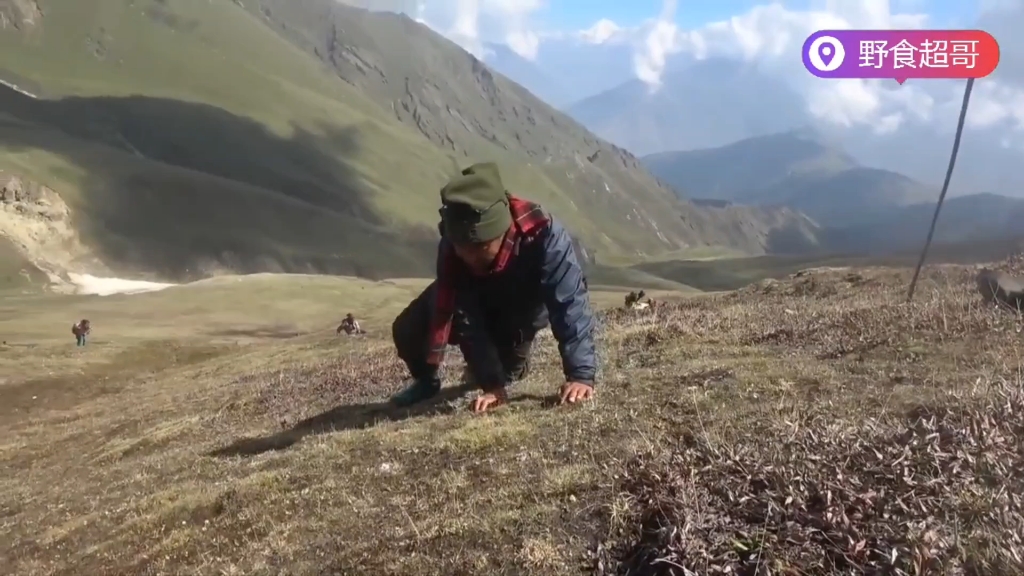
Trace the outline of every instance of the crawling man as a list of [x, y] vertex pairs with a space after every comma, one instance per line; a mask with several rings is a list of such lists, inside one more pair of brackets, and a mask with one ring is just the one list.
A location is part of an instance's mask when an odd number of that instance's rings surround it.
[[507, 401], [506, 386], [527, 376], [531, 349], [536, 334], [550, 324], [560, 354], [565, 381], [559, 385], [561, 403], [574, 403], [592, 398], [596, 370], [595, 323], [583, 271], [576, 257], [571, 238], [561, 224], [538, 205], [511, 195], [505, 189], [495, 163], [481, 163], [470, 166], [441, 189], [441, 239], [438, 246], [436, 278], [395, 320], [392, 327], [393, 341], [411, 376], [405, 388], [391, 399], [394, 404], [407, 407], [435, 396], [440, 390], [439, 370], [448, 344], [459, 346], [474, 382], [482, 392], [472, 403], [473, 410], [480, 413]]

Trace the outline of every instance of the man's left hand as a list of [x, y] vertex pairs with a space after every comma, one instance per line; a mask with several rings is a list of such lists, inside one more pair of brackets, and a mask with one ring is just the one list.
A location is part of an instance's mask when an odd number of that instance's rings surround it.
[[593, 387], [589, 385], [577, 382], [568, 382], [561, 387], [560, 394], [560, 404], [572, 404], [591, 399], [594, 392]]
[[474, 413], [482, 413], [501, 405], [507, 402], [507, 396], [505, 391], [499, 388], [492, 392], [483, 392], [475, 399], [471, 403], [471, 408]]

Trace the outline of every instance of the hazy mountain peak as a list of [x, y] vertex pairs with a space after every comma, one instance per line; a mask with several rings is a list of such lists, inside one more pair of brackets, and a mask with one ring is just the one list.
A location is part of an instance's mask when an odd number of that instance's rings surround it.
[[907, 205], [930, 197], [930, 188], [899, 173], [861, 166], [840, 147], [830, 144], [825, 137], [813, 129], [802, 128], [745, 139], [712, 149], [659, 153], [642, 158], [653, 173], [681, 193], [698, 198], [708, 198], [746, 204], [784, 205], [799, 209], [826, 224], [838, 219], [852, 219], [893, 206]]
[[[641, 155], [670, 150], [692, 150], [723, 145], [753, 136], [772, 134], [809, 124], [801, 100], [786, 83], [760, 70], [757, 66], [718, 58], [703, 60], [694, 60], [674, 66], [663, 75], [661, 88], [653, 92], [639, 80], [632, 80], [579, 102], [568, 108], [568, 113], [603, 137]], [[708, 114], [707, 110], [719, 110], [717, 114]]]

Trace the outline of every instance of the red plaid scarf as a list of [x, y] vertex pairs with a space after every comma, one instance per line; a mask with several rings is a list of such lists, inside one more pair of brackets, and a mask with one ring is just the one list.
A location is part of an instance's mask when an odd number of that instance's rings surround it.
[[[435, 286], [435, 306], [429, 334], [428, 363], [439, 367], [443, 361], [450, 334], [455, 307], [455, 293], [453, 278], [455, 272], [461, 264], [451, 246], [440, 256], [442, 260]], [[522, 239], [529, 237], [547, 225], [549, 220], [539, 205], [509, 195], [510, 210], [513, 217], [513, 224], [506, 233], [494, 263], [488, 274], [499, 274], [506, 268], [513, 255], [517, 253], [517, 247]]]

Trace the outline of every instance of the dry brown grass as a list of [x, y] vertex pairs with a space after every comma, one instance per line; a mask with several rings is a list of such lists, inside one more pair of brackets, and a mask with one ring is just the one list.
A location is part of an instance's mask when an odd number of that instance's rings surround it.
[[336, 340], [324, 331], [227, 345], [191, 339], [209, 355], [161, 364], [127, 350], [122, 369], [109, 362], [83, 365], [74, 383], [98, 395], [0, 415], [0, 567], [17, 574], [568, 574], [573, 573], [638, 574], [1021, 573], [1024, 419], [1021, 415], [1021, 319], [980, 303], [966, 268], [927, 270], [914, 304], [901, 303], [910, 272], [887, 270], [820, 270], [730, 293], [666, 304], [650, 315], [612, 310], [601, 324], [602, 375], [596, 402], [572, 408], [550, 406], [561, 373], [552, 339], [541, 340], [535, 373], [516, 389], [510, 405], [483, 417], [466, 413], [464, 391], [453, 381], [436, 403], [399, 412], [382, 404], [403, 373], [387, 342], [377, 338]]

